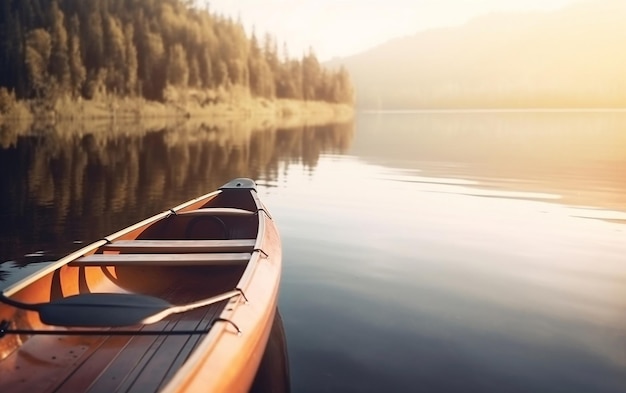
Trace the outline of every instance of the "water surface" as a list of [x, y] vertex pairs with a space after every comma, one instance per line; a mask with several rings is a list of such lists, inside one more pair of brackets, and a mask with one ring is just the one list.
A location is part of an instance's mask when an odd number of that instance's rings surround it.
[[302, 392], [440, 391], [445, 392], [626, 392], [626, 181], [626, 113], [612, 112], [424, 112], [360, 114], [354, 124], [284, 130], [251, 131], [235, 125], [230, 129], [178, 129], [110, 135], [40, 134], [19, 137], [0, 150], [0, 165], [11, 169], [1, 177], [0, 216], [0, 271], [5, 285], [83, 242], [93, 240], [219, 186], [232, 177], [247, 176], [257, 180], [261, 197], [271, 210], [281, 230], [284, 250], [284, 267], [279, 307], [286, 332], [293, 391]]

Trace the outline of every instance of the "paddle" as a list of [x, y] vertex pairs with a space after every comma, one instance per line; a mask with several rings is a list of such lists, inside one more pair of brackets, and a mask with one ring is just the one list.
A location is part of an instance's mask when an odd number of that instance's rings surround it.
[[184, 305], [173, 305], [162, 299], [146, 295], [111, 293], [92, 293], [75, 295], [45, 303], [31, 304], [19, 302], [8, 298], [0, 291], [0, 302], [19, 308], [38, 312], [42, 322], [51, 325], [70, 327], [116, 327], [155, 323], [170, 315], [184, 312], [210, 305], [241, 294], [240, 290], [233, 290], [222, 294]]

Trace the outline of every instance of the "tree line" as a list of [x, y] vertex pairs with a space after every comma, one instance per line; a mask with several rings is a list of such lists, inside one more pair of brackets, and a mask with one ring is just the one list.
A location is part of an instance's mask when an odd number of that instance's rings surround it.
[[163, 100], [166, 87], [171, 86], [183, 89], [231, 89], [236, 86], [243, 87], [254, 96], [269, 98], [285, 98], [345, 103], [353, 103], [353, 88], [347, 71], [342, 67], [330, 70], [321, 65], [312, 50], [298, 58], [290, 57], [285, 45], [280, 53], [275, 38], [268, 33], [259, 39], [253, 31], [248, 37], [240, 21], [212, 13], [208, 6], [200, 9], [190, 0], [3, 0], [0, 6], [0, 86], [12, 92], [19, 99], [44, 98], [66, 93], [75, 98], [91, 99], [102, 93], [143, 98], [150, 100]]

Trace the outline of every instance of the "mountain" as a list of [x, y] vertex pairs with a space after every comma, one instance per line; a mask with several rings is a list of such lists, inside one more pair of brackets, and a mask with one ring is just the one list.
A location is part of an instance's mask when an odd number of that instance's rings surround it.
[[576, 107], [626, 107], [626, 0], [593, 0], [550, 12], [508, 13], [490, 14], [472, 20], [461, 27], [432, 29], [411, 36], [395, 39], [365, 52], [350, 57], [335, 59], [327, 64], [331, 66], [344, 65], [351, 75], [357, 94], [357, 105], [364, 109], [478, 108], [553, 108]]

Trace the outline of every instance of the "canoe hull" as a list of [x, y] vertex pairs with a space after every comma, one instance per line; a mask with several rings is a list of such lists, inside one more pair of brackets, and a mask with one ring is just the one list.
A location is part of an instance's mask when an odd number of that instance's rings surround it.
[[[16, 392], [45, 391], [85, 391], [244, 392], [250, 389], [267, 343], [276, 311], [282, 265], [282, 250], [278, 229], [249, 182], [234, 182], [243, 188], [234, 190], [228, 187], [195, 199], [120, 231], [73, 253], [6, 289], [3, 294], [13, 300], [28, 303], [43, 303], [70, 296], [96, 292], [147, 295], [165, 299], [173, 304], [190, 303], [236, 288], [242, 294], [205, 308], [176, 315], [150, 325], [130, 326], [131, 330], [154, 332], [154, 336], [107, 336], [105, 326], [102, 336], [87, 337], [75, 335], [73, 328], [45, 325], [36, 312], [0, 304], [0, 319], [9, 321], [12, 329], [44, 330], [66, 334], [57, 336], [27, 335], [7, 335], [0, 339], [0, 390]], [[215, 258], [195, 258], [175, 248], [184, 247], [190, 233], [201, 242], [204, 251], [218, 243], [221, 251], [235, 249], [241, 254], [241, 248], [254, 243], [249, 252], [249, 261], [241, 258], [220, 259], [221, 266], [210, 265]], [[158, 267], [150, 254], [141, 254], [141, 247], [124, 248], [134, 243], [158, 249], [160, 240], [166, 244], [166, 258], [160, 257]], [[207, 334], [170, 335], [180, 329], [207, 329]], [[190, 241], [190, 252], [198, 253], [198, 241]], [[195, 266], [180, 266], [194, 259]], [[192, 222], [201, 222], [189, 231]], [[229, 243], [238, 242], [233, 249]]]

